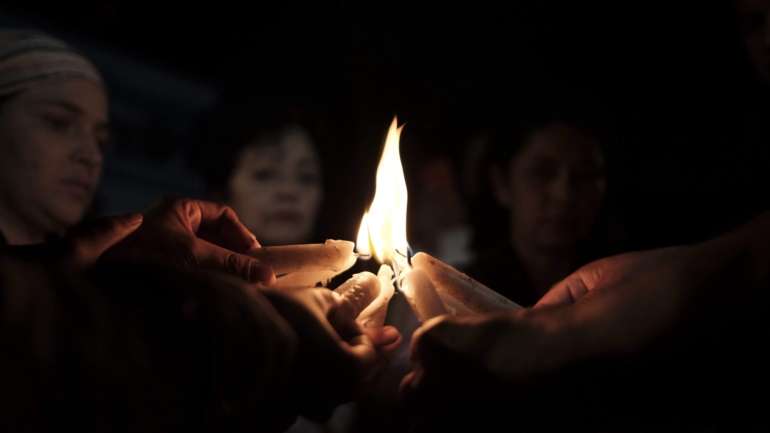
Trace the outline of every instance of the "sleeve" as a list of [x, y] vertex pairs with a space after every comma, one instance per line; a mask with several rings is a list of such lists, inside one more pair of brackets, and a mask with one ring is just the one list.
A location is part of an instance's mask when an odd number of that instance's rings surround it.
[[296, 334], [265, 298], [232, 280], [208, 273], [182, 273], [154, 267], [116, 265], [99, 268], [84, 276], [73, 276], [29, 262], [0, 258], [0, 346], [4, 352], [0, 360], [0, 406], [5, 414], [0, 417], [0, 431], [41, 431], [71, 427], [82, 431], [281, 431], [296, 418], [287, 391], [296, 351]]

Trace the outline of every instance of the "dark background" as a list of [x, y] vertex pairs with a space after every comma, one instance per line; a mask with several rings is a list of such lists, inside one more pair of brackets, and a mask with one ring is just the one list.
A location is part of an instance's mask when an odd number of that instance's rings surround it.
[[489, 1], [422, 3], [401, 1], [373, 2], [236, 2], [86, 1], [6, 2], [0, 9], [0, 25], [39, 28], [71, 42], [92, 58], [104, 73], [110, 86], [115, 136], [99, 198], [99, 212], [108, 213], [143, 208], [162, 194], [200, 196], [206, 193], [201, 180], [186, 162], [194, 142], [198, 116], [225, 94], [249, 93], [269, 103], [295, 97], [318, 104], [331, 131], [323, 147], [329, 191], [321, 220], [326, 237], [351, 238], [373, 191], [374, 169], [387, 125], [395, 113], [407, 124], [402, 146], [410, 189], [423, 161], [444, 154], [460, 164], [468, 135], [523, 112], [532, 104], [554, 103], [580, 93], [587, 106], [600, 107], [611, 135], [609, 151], [612, 209], [626, 228], [629, 249], [703, 239], [740, 222], [767, 205], [767, 143], [741, 126], [748, 116], [765, 124], [766, 91], [753, 82], [737, 30], [731, 1], [626, 1], [607, 6], [605, 2], [523, 1], [502, 5]]

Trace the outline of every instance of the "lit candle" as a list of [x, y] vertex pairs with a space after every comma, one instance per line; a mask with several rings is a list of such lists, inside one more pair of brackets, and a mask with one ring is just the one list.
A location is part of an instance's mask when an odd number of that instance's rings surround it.
[[423, 252], [415, 255], [411, 261], [414, 271], [424, 272], [433, 283], [439, 296], [455, 315], [476, 314], [522, 308], [517, 304], [449, 265]]
[[[409, 247], [406, 236], [406, 227], [408, 192], [400, 157], [399, 146], [401, 129], [394, 118], [388, 133], [376, 174], [376, 191], [371, 205], [362, 219], [357, 238], [356, 249], [363, 256], [374, 256], [383, 266], [380, 270], [380, 274], [389, 273], [404, 295], [416, 316], [421, 321], [446, 313], [446, 309], [427, 276], [422, 273], [412, 273], [407, 256]], [[388, 310], [385, 306], [380, 312]]]
[[356, 251], [362, 256], [372, 256], [379, 262], [392, 268], [395, 282], [419, 320], [423, 321], [441, 314], [467, 315], [518, 308], [516, 304], [448, 265], [424, 253], [417, 254], [410, 263], [408, 256], [409, 247], [406, 234], [408, 191], [399, 152], [401, 130], [395, 118], [390, 126], [377, 170], [375, 195], [369, 208], [363, 215], [356, 242]]
[[353, 251], [354, 243], [349, 241], [341, 240], [328, 240], [323, 244], [311, 244], [276, 246], [265, 247], [254, 249], [250, 254], [261, 262], [270, 265], [277, 277], [277, 281], [273, 287], [283, 289], [305, 288], [319, 286], [324, 286], [334, 277], [347, 270], [355, 264], [357, 257]]
[[447, 314], [447, 309], [442, 300], [438, 295], [430, 278], [422, 271], [418, 269], [406, 270], [401, 285], [401, 290], [412, 308], [419, 321], [424, 321], [440, 315]]
[[369, 306], [377, 299], [381, 291], [381, 286], [379, 278], [370, 272], [363, 272], [354, 275], [333, 291], [341, 296], [341, 314], [348, 318], [355, 319]]
[[388, 265], [381, 265], [377, 275], [380, 289], [378, 296], [361, 312], [357, 319], [358, 323], [364, 327], [379, 327], [383, 326], [387, 315], [388, 305], [394, 293], [395, 289], [393, 283], [393, 271]]

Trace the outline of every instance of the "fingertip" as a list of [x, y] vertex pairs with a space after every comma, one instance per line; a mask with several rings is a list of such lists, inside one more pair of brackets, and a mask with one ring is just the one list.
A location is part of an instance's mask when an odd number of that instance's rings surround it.
[[142, 224], [144, 215], [141, 213], [133, 213], [126, 216], [126, 225], [133, 227], [141, 225]]
[[401, 339], [401, 334], [398, 329], [392, 326], [383, 326], [380, 332], [379, 338], [379, 342], [382, 345], [389, 345]]
[[388, 344], [382, 347], [381, 348], [382, 351], [388, 353], [392, 352], [398, 349], [403, 341], [402, 335], [398, 335], [397, 338]]
[[277, 280], [277, 278], [272, 268], [267, 265], [259, 264], [258, 267], [259, 270], [258, 273], [259, 276], [257, 281], [268, 286], [271, 286], [275, 284]]
[[253, 259], [250, 259], [249, 274], [249, 281], [255, 283], [260, 283], [269, 286], [275, 283], [276, 277], [271, 267], [263, 264]]
[[406, 374], [402, 379], [399, 385], [399, 392], [403, 395], [408, 395], [415, 390], [419, 383], [420, 374], [417, 369], [415, 369]]

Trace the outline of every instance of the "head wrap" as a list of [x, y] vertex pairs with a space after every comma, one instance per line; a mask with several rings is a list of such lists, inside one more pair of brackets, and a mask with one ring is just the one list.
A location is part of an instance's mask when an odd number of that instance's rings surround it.
[[90, 61], [63, 42], [36, 31], [5, 30], [0, 32], [0, 97], [8, 95], [22, 91], [44, 80], [67, 78], [83, 78], [103, 86], [102, 77], [96, 68]]

